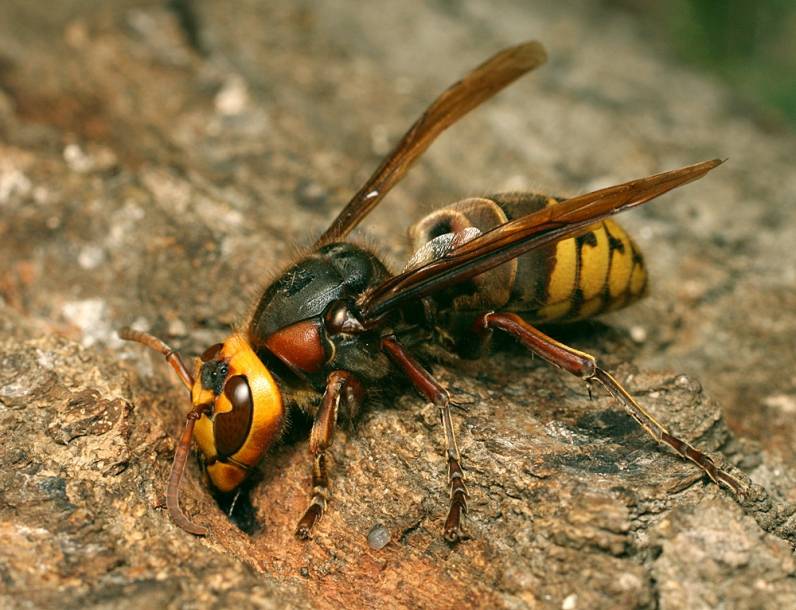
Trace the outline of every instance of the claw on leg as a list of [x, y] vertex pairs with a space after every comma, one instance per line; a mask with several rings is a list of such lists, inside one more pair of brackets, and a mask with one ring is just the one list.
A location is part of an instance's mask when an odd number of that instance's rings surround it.
[[609, 373], [597, 366], [595, 358], [588, 354], [562, 344], [549, 337], [528, 323], [515, 313], [494, 313], [490, 312], [477, 317], [474, 326], [474, 332], [483, 334], [485, 329], [498, 329], [512, 335], [531, 351], [552, 364], [569, 372], [585, 380], [589, 384], [591, 396], [591, 383], [597, 381], [621, 404], [629, 415], [652, 437], [657, 441], [668, 446], [681, 456], [699, 466], [715, 483], [724, 485], [729, 488], [738, 496], [743, 496], [746, 490], [745, 486], [727, 471], [717, 467], [711, 457], [673, 435], [637, 402]]

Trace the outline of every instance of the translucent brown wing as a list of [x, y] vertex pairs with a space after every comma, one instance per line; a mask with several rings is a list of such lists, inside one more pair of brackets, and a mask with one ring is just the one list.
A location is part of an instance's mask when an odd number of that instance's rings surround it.
[[392, 277], [366, 294], [358, 304], [363, 321], [373, 320], [406, 302], [423, 297], [473, 277], [531, 250], [568, 238], [576, 236], [601, 219], [642, 204], [675, 188], [700, 178], [724, 161], [716, 159], [631, 181], [575, 197], [501, 225], [482, 235], [453, 249], [444, 257]]
[[371, 177], [349, 202], [318, 241], [315, 246], [343, 238], [360, 223], [365, 216], [378, 204], [392, 187], [399, 181], [439, 134], [471, 110], [490, 98], [522, 75], [545, 63], [546, 52], [540, 43], [532, 41], [502, 50], [472, 71], [440, 95], [411, 127], [391, 153], [387, 156]]

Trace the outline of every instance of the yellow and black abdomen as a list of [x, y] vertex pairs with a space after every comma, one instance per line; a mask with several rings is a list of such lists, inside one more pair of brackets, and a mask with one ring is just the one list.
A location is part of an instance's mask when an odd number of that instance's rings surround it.
[[[481, 275], [441, 296], [444, 306], [460, 312], [494, 310], [518, 312], [531, 323], [571, 322], [623, 307], [639, 299], [646, 291], [647, 275], [641, 254], [632, 240], [619, 224], [610, 219], [592, 225], [585, 233], [530, 252]], [[463, 200], [431, 213], [409, 230], [415, 250], [439, 235], [474, 227], [484, 232], [496, 226], [560, 201], [556, 198], [524, 193], [512, 193]]]

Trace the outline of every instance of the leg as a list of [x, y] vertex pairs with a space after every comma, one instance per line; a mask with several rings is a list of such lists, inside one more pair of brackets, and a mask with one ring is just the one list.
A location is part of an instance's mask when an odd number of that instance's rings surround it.
[[328, 494], [327, 457], [326, 452], [332, 443], [341, 399], [345, 401], [349, 412], [356, 412], [364, 394], [362, 386], [352, 374], [345, 371], [334, 371], [328, 376], [326, 388], [321, 405], [316, 413], [310, 437], [310, 451], [313, 457], [312, 484], [312, 491], [310, 503], [297, 525], [296, 536], [302, 539], [308, 539], [312, 529], [324, 513], [326, 507]]
[[390, 358], [407, 376], [418, 391], [439, 408], [446, 439], [446, 450], [448, 465], [448, 477], [450, 492], [450, 505], [444, 528], [444, 538], [450, 542], [456, 542], [465, 536], [460, 522], [462, 514], [467, 512], [466, 498], [467, 492], [464, 483], [460, 455], [456, 442], [450, 411], [450, 398], [446, 390], [399, 344], [394, 337], [382, 338], [382, 349]]
[[667, 445], [680, 455], [696, 464], [716, 483], [726, 485], [737, 495], [744, 495], [744, 485], [729, 473], [717, 467], [711, 458], [688, 443], [672, 435], [632, 398], [628, 392], [608, 373], [597, 366], [595, 358], [558, 342], [544, 334], [513, 313], [487, 313], [477, 317], [474, 326], [477, 333], [487, 333], [494, 329], [499, 329], [515, 337], [526, 347], [550, 363], [582, 378], [589, 382], [595, 380], [600, 382], [650, 436], [660, 443]]

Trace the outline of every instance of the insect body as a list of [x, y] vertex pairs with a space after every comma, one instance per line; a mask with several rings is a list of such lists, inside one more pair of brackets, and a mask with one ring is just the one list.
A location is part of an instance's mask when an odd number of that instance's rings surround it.
[[587, 381], [598, 381], [652, 437], [698, 465], [712, 480], [742, 494], [742, 484], [703, 453], [675, 437], [656, 421], [589, 355], [559, 343], [534, 327], [536, 323], [573, 321], [630, 304], [644, 293], [647, 275], [640, 254], [628, 234], [608, 216], [646, 202], [670, 190], [701, 177], [722, 162], [708, 161], [566, 199], [526, 194], [508, 194], [464, 200], [430, 214], [409, 231], [416, 253], [401, 273], [391, 274], [375, 255], [344, 238], [375, 207], [442, 130], [546, 59], [542, 46], [532, 41], [501, 51], [444, 92], [416, 122], [306, 256], [287, 268], [263, 293], [249, 323], [196, 359], [191, 373], [176, 353], [160, 340], [146, 333], [125, 329], [119, 335], [145, 344], [162, 353], [191, 393], [192, 407], [175, 455], [167, 492], [167, 505], [176, 524], [192, 533], [205, 534], [182, 513], [178, 500], [179, 485], [193, 436], [203, 454], [211, 482], [222, 492], [236, 489], [281, 433], [286, 405], [294, 404], [311, 414], [312, 491], [309, 506], [299, 520], [296, 534], [306, 539], [326, 508], [328, 492], [327, 456], [339, 414], [355, 417], [372, 386], [391, 375], [403, 374], [421, 395], [438, 407], [445, 436], [450, 502], [443, 535], [451, 542], [461, 538], [467, 495], [462, 464], [453, 429], [450, 396], [412, 354], [421, 340], [435, 340], [465, 356], [477, 355], [495, 329], [513, 336], [535, 354]]
[[[563, 239], [546, 247], [536, 249], [472, 279], [468, 285], [457, 287], [451, 309], [481, 311], [494, 309], [522, 312], [525, 319], [533, 323], [569, 322], [586, 318], [628, 305], [642, 296], [646, 288], [646, 270], [639, 250], [627, 233], [614, 220], [604, 220], [577, 237]], [[430, 214], [409, 230], [413, 248], [418, 250], [438, 236], [445, 234], [457, 234], [471, 228], [483, 233], [509, 221], [558, 203], [562, 199], [524, 193], [512, 193], [463, 200]]]

